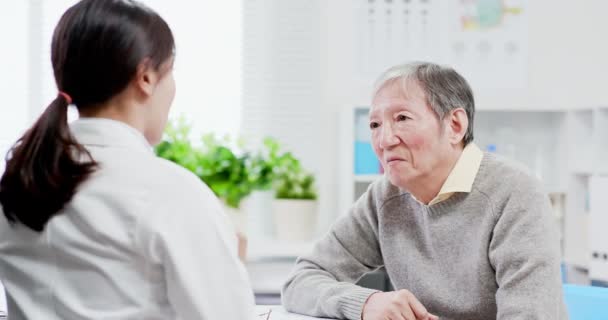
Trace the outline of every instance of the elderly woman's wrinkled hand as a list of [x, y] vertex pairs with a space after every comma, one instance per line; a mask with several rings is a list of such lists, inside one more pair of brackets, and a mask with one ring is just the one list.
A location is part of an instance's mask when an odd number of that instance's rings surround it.
[[400, 290], [389, 292], [378, 292], [371, 295], [368, 299], [364, 306], [362, 314], [362, 320], [438, 320], [438, 317], [429, 313], [413, 294], [407, 290]]

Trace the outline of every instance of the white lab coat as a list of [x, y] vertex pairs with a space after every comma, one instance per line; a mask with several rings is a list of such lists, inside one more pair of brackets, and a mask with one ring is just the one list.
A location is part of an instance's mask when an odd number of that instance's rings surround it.
[[0, 277], [6, 288], [10, 320], [31, 319], [57, 320], [82, 319], [174, 319], [241, 320], [254, 318], [253, 293], [244, 267], [237, 257], [237, 240], [219, 202], [206, 185], [190, 172], [170, 162], [156, 157], [140, 132], [123, 123], [105, 119], [79, 119], [71, 124], [71, 130], [76, 139], [85, 146], [101, 167], [81, 185], [70, 203], [56, 216], [51, 219], [42, 233], [36, 233], [21, 225], [9, 226], [4, 214], [0, 214]]

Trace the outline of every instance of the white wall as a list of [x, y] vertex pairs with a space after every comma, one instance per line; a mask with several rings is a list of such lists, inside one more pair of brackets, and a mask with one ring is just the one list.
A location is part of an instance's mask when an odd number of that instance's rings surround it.
[[529, 90], [521, 97], [510, 97], [507, 92], [489, 96], [481, 96], [481, 106], [490, 108], [499, 107], [520, 106], [524, 108], [584, 108], [608, 105], [608, 90], [606, 90], [606, 75], [608, 71], [608, 42], [602, 40], [607, 36], [608, 24], [606, 17], [608, 10], [608, 2], [599, 0], [565, 1], [536, 0], [528, 2], [530, 9], [530, 63]]
[[170, 117], [185, 115], [191, 120], [196, 134], [213, 132], [234, 135], [238, 132], [240, 120], [241, 86], [241, 28], [242, 15], [241, 2], [236, 0], [222, 1], [200, 0], [196, 1], [188, 0], [141, 0], [162, 15], [173, 31], [176, 43], [176, 59], [174, 68], [177, 90]]
[[320, 1], [244, 1], [243, 62], [243, 88], [241, 133], [247, 137], [259, 141], [266, 136], [276, 137], [289, 150], [302, 160], [304, 166], [313, 170], [318, 167], [318, 159], [317, 148], [320, 138], [317, 134], [318, 116], [320, 112], [321, 70], [320, 21]]
[[[478, 109], [557, 109], [578, 108], [608, 105], [608, 94], [606, 78], [608, 71], [608, 42], [604, 40], [608, 26], [608, 20], [604, 17], [608, 9], [608, 1], [597, 0], [565, 1], [536, 0], [525, 1], [529, 20], [529, 62], [528, 89], [516, 91], [474, 91]], [[339, 144], [345, 141], [338, 141], [337, 123], [344, 119], [338, 119], [340, 109], [354, 106], [369, 105], [371, 81], [361, 78], [356, 71], [357, 28], [352, 11], [352, 0], [324, 1], [321, 14], [324, 18], [322, 28], [324, 61], [322, 65], [324, 84], [322, 112], [322, 142], [320, 155], [324, 160], [320, 169], [322, 181], [337, 181]], [[322, 197], [336, 200], [326, 208], [326, 214], [337, 216], [337, 187], [325, 189]], [[327, 221], [331, 221], [333, 217], [326, 217]]]
[[29, 30], [27, 15], [27, 1], [1, 1], [0, 6], [0, 37], [3, 44], [0, 54], [0, 60], [2, 64], [2, 75], [0, 79], [0, 96], [3, 100], [0, 104], [0, 173], [4, 167], [4, 156], [9, 147], [13, 144], [25, 127], [28, 111], [28, 90], [29, 70], [27, 61], [28, 39], [25, 35]]

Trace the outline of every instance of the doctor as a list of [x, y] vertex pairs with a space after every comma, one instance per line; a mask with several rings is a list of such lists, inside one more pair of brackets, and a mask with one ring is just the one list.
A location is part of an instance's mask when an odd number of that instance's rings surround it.
[[[230, 230], [221, 206], [210, 190], [193, 174], [174, 164], [156, 157], [150, 148], [160, 140], [175, 93], [175, 86], [172, 70], [174, 58], [174, 40], [170, 28], [158, 14], [138, 2], [129, 0], [83, 0], [66, 10], [54, 31], [51, 52], [54, 75], [59, 92], [35, 123], [13, 147], [8, 156], [5, 171], [0, 181], [0, 275], [7, 291], [10, 320], [31, 319], [63, 320], [68, 319], [250, 319], [254, 317], [253, 295], [244, 267], [237, 258], [236, 237]], [[81, 118], [67, 126], [67, 107], [75, 104]]]

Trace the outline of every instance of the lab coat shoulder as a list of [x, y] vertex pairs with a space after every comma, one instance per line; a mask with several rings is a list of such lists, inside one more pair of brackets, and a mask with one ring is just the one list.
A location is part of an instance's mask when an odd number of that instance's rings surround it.
[[160, 158], [152, 158], [145, 166], [149, 175], [149, 201], [147, 205], [146, 215], [140, 218], [138, 225], [140, 240], [149, 245], [161, 241], [165, 242], [184, 237], [195, 237], [199, 239], [203, 234], [207, 237], [211, 237], [216, 241], [220, 241], [236, 254], [236, 244], [235, 237], [221, 203], [206, 184], [190, 171], [170, 161]]

